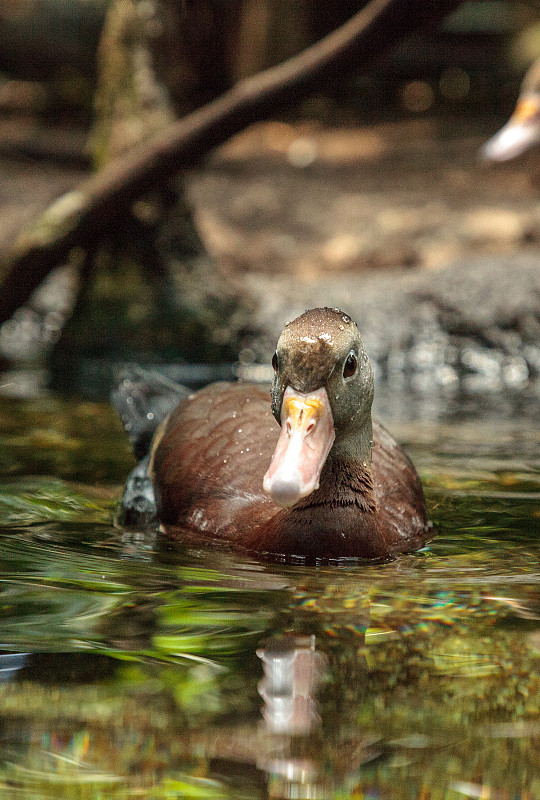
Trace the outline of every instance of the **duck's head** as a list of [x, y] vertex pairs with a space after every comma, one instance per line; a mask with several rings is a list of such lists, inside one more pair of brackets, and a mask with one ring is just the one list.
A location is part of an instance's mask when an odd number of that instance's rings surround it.
[[318, 308], [307, 311], [285, 327], [279, 339], [272, 362], [275, 374], [272, 390], [272, 411], [282, 429], [272, 460], [263, 482], [264, 489], [279, 506], [291, 506], [318, 488], [321, 471], [328, 456], [358, 461], [367, 466], [371, 463], [371, 408], [373, 396], [373, 371], [357, 327], [348, 315], [338, 309]]
[[514, 112], [506, 124], [490, 139], [484, 145], [481, 150], [482, 157], [490, 161], [506, 161], [520, 156], [534, 146], [540, 143], [540, 59], [538, 59], [526, 73]]

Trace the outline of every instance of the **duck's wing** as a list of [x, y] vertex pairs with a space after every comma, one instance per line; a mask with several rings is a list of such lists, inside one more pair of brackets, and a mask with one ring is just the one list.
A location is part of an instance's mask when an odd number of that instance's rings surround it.
[[268, 389], [245, 384], [215, 383], [198, 392], [174, 411], [154, 442], [152, 454], [152, 471], [160, 502], [160, 520], [164, 525], [197, 530], [206, 537], [234, 539], [255, 528], [278, 510], [263, 489], [263, 477], [269, 463], [279, 435], [279, 427], [271, 414]]
[[190, 394], [189, 389], [172, 381], [156, 371], [148, 371], [138, 367], [124, 367], [116, 374], [117, 386], [111, 393], [111, 402], [118, 414], [131, 441], [137, 460], [143, 459], [149, 451], [151, 440], [157, 428], [178, 404]]

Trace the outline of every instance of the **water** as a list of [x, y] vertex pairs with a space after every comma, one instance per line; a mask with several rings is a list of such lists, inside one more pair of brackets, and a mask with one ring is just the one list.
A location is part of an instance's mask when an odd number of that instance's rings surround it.
[[314, 568], [268, 564], [230, 554], [169, 547], [149, 534], [122, 531], [111, 524], [123, 479], [132, 465], [129, 446], [111, 410], [97, 403], [69, 403], [43, 397], [25, 403], [0, 399], [0, 555], [0, 798], [113, 799], [231, 798], [440, 799], [529, 800], [540, 797], [540, 433], [533, 414], [457, 418], [427, 413], [408, 421], [392, 418], [391, 431], [407, 444], [424, 481], [431, 516], [442, 530], [424, 550], [387, 564]]

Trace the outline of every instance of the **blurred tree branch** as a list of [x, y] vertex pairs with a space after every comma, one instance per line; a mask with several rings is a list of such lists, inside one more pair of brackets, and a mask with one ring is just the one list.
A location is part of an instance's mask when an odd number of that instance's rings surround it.
[[459, 5], [462, 0], [372, 0], [342, 26], [314, 45], [279, 65], [239, 82], [222, 96], [169, 126], [125, 155], [113, 161], [74, 190], [57, 200], [37, 221], [33, 227], [22, 233], [4, 263], [2, 272], [5, 276], [0, 297], [0, 324], [11, 316], [54, 267], [66, 261], [73, 247], [86, 249], [122, 223], [122, 216], [128, 213], [130, 204], [176, 172], [196, 164], [211, 150], [251, 123], [263, 118], [281, 106], [308, 94], [318, 83], [370, 65], [393, 45], [415, 31], [436, 23]]

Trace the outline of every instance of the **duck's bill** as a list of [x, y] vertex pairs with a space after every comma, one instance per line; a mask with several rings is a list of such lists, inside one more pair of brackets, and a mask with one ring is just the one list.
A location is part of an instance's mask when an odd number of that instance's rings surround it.
[[529, 95], [520, 99], [511, 118], [481, 149], [481, 156], [487, 160], [496, 161], [505, 161], [518, 157], [540, 142], [540, 95]]
[[335, 439], [335, 434], [332, 414], [326, 390], [322, 388], [310, 393], [299, 393], [287, 387], [283, 399], [281, 417], [281, 433], [268, 470], [263, 479], [263, 487], [277, 505], [284, 507], [292, 506], [318, 488], [321, 471]]

